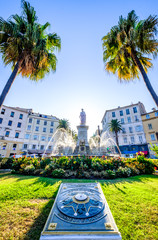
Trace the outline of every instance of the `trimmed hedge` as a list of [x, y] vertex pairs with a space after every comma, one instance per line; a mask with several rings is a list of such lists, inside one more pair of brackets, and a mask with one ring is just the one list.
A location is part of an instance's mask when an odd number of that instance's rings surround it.
[[104, 179], [111, 179], [119, 177], [127, 177], [142, 174], [153, 174], [155, 165], [152, 160], [144, 158], [144, 155], [138, 155], [137, 158], [119, 158], [121, 157], [115, 158], [113, 157], [109, 158], [105, 156], [100, 157], [83, 156], [79, 156], [75, 157], [73, 156], [69, 157], [67, 156], [47, 158], [45, 159], [24, 158], [12, 159], [12, 172], [17, 173], [29, 175], [44, 176], [56, 178], [73, 178]]

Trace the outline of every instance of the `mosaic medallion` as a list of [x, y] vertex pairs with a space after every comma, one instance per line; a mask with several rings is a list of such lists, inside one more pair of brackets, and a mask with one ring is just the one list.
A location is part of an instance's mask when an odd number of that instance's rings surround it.
[[[63, 240], [63, 236], [65, 240], [71, 240], [69, 239], [77, 240], [79, 236], [84, 236], [78, 239], [90, 240], [88, 239], [102, 239], [121, 240], [121, 236], [117, 228], [107, 203], [99, 183], [65, 183], [61, 185], [59, 191], [43, 231], [40, 240]], [[110, 237], [115, 236], [112, 238]]]

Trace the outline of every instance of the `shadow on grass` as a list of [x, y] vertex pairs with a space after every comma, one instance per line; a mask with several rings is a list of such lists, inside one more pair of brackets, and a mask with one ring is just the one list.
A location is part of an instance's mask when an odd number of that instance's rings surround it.
[[42, 210], [40, 214], [36, 219], [28, 231], [25, 235], [23, 239], [26, 240], [39, 240], [40, 236], [41, 233], [43, 229], [49, 214], [54, 202], [54, 200], [57, 194], [58, 190], [59, 189], [57, 189], [52, 196], [53, 199], [49, 200], [49, 201]]

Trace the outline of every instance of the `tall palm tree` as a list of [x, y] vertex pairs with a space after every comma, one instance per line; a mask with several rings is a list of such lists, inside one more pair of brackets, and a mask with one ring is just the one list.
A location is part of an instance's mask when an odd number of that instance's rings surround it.
[[110, 121], [112, 122], [109, 123], [109, 127], [110, 131], [115, 133], [117, 147], [118, 147], [120, 153], [119, 144], [118, 137], [118, 133], [122, 130], [121, 123], [118, 119], [114, 119]]
[[64, 119], [60, 119], [59, 122], [59, 124], [57, 128], [59, 129], [63, 128], [68, 131], [70, 130], [70, 125], [68, 120]]
[[13, 69], [12, 73], [9, 79], [4, 88], [0, 97], [0, 108], [17, 74], [21, 73], [22, 77], [27, 77], [35, 81], [44, 78], [45, 74], [49, 73], [51, 70], [56, 71], [56, 64], [57, 60], [53, 50], [60, 49], [61, 45], [61, 41], [59, 36], [55, 33], [46, 34], [46, 29], [51, 25], [47, 22], [46, 24], [42, 25], [38, 23], [36, 13], [33, 7], [31, 7], [29, 2], [22, 1], [22, 5], [23, 11], [22, 16], [17, 15], [13, 15], [6, 21], [0, 16], [0, 52], [5, 65], [11, 64]]
[[105, 64], [105, 68], [108, 72], [117, 73], [119, 79], [127, 81], [133, 80], [135, 78], [139, 78], [139, 74], [141, 73], [144, 81], [157, 106], [158, 106], [158, 97], [151, 85], [148, 77], [146, 73], [148, 68], [152, 67], [151, 59], [147, 57], [150, 54], [155, 57], [157, 55], [158, 47], [158, 42], [155, 36], [157, 32], [158, 18], [150, 15], [147, 19], [138, 21], [138, 17], [133, 9], [128, 15], [127, 18], [120, 17], [119, 20], [118, 25], [111, 28], [110, 32], [102, 38], [103, 44], [102, 42], [103, 50], [103, 60]]

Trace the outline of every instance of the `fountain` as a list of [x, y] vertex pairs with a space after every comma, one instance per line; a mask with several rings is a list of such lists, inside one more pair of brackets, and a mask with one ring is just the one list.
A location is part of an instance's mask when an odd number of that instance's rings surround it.
[[91, 150], [91, 154], [94, 155], [100, 155], [98, 156], [107, 155], [112, 156], [117, 155], [116, 149], [117, 149], [119, 153], [121, 153], [120, 152], [119, 148], [118, 148], [116, 143], [112, 137], [111, 138], [110, 134], [108, 130], [104, 132], [100, 135], [97, 135], [93, 137], [91, 137], [89, 141], [89, 145]]
[[[62, 128], [61, 129], [57, 129], [53, 135], [52, 136], [46, 147], [43, 155], [44, 158], [47, 153], [48, 155], [48, 156], [65, 155], [72, 155], [74, 151], [76, 144], [76, 143], [73, 138], [71, 133], [70, 133], [66, 130]], [[50, 151], [48, 151], [50, 145], [51, 147], [52, 145], [52, 150]]]
[[[82, 110], [80, 114], [80, 124], [81, 125], [77, 126], [78, 132], [78, 137], [77, 144], [73, 138], [72, 134], [68, 131], [64, 129], [57, 129], [55, 133], [52, 136], [44, 151], [43, 157], [48, 156], [75, 155], [93, 155], [97, 156], [108, 155], [117, 155], [116, 150], [117, 148], [119, 153], [121, 152], [120, 151], [116, 144], [116, 143], [110, 135], [108, 131], [106, 131], [101, 134], [100, 135], [100, 131], [98, 128], [98, 135], [95, 136], [90, 138], [89, 143], [87, 139], [88, 137], [88, 128], [89, 128], [86, 124], [86, 115], [83, 109]], [[49, 147], [52, 146], [52, 148], [50, 152]]]

